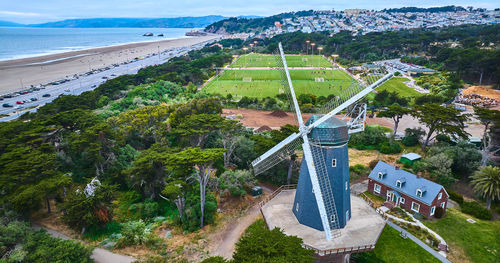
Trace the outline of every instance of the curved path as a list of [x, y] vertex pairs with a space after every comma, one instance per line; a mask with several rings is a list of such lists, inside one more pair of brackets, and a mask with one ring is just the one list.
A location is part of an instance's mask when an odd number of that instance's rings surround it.
[[[104, 249], [100, 248], [95, 248], [92, 253], [91, 258], [97, 263], [130, 263], [135, 261], [135, 258], [114, 253]], [[37, 224], [33, 223], [32, 226], [34, 230], [46, 229], [47, 233], [54, 237], [59, 238], [66, 240], [73, 240], [73, 239], [55, 230], [49, 229], [41, 226]]]

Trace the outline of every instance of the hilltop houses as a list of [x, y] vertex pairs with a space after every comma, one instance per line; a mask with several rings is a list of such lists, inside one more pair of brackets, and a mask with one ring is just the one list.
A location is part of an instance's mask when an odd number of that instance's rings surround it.
[[401, 169], [397, 166], [392, 166], [380, 160], [369, 175], [368, 189], [370, 192], [383, 198], [390, 204], [394, 206], [400, 207], [412, 213], [419, 213], [428, 218], [435, 216], [436, 208], [441, 207], [445, 213], [449, 196], [443, 186]]

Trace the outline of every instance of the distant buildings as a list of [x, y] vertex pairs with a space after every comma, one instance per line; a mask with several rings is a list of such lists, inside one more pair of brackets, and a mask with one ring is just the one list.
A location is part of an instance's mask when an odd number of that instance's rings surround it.
[[261, 33], [267, 37], [271, 37], [278, 34], [300, 31], [306, 33], [318, 31], [328, 31], [334, 34], [344, 30], [353, 32], [354, 35], [385, 31], [418, 28], [427, 28], [453, 26], [465, 24], [495, 24], [500, 22], [500, 11], [488, 10], [481, 9], [452, 12], [417, 12], [397, 13], [381, 11], [371, 11], [363, 9], [347, 9], [343, 11], [326, 10], [316, 11], [313, 15], [287, 18], [282, 21], [276, 21], [275, 25], [266, 29]]

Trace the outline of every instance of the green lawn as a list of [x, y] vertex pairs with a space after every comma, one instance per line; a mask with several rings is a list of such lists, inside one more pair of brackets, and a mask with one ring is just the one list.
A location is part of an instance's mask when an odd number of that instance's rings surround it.
[[385, 262], [402, 262], [421, 263], [434, 262], [438, 263], [439, 261], [429, 253], [408, 238], [404, 239], [400, 236], [399, 232], [389, 226], [386, 226], [383, 231], [373, 251], [362, 253], [353, 257], [357, 257], [356, 263]]
[[[468, 215], [462, 213], [455, 209], [448, 209], [444, 218], [433, 222], [424, 222], [427, 226], [436, 232], [444, 238], [450, 246], [451, 260], [455, 259], [459, 259], [463, 262], [473, 262], [477, 263], [484, 262], [500, 262], [500, 221], [490, 221], [480, 220]], [[472, 217], [477, 223], [472, 224], [465, 220]], [[465, 256], [468, 260], [464, 260]]]
[[[219, 77], [214, 79], [203, 88], [209, 93], [218, 93], [224, 96], [231, 94], [235, 97], [241, 97], [245, 96], [262, 98], [267, 97], [273, 97], [283, 92], [280, 72], [277, 70], [225, 70]], [[354, 80], [347, 74], [340, 70], [290, 70], [290, 75], [297, 95], [309, 93], [318, 96], [327, 96], [331, 94], [337, 94], [341, 89], [349, 86]], [[325, 82], [316, 82], [316, 78], [323, 78]]]
[[409, 80], [407, 78], [399, 77], [393, 77], [393, 78], [386, 82], [375, 90], [379, 92], [383, 90], [387, 90], [389, 92], [395, 92], [402, 97], [417, 97], [422, 95], [422, 94], [412, 88], [409, 87], [404, 84], [404, 82]]
[[[268, 55], [252, 53], [252, 54], [243, 55], [238, 58], [230, 67], [235, 68], [240, 68], [245, 67], [245, 59], [246, 61], [246, 67], [277, 67], [275, 55]], [[318, 67], [318, 66], [331, 68], [332, 65], [325, 57], [316, 55], [285, 55], [288, 67]]]

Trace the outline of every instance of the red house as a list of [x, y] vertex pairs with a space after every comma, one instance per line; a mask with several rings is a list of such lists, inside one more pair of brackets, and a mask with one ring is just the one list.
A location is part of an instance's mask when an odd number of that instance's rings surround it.
[[449, 196], [443, 186], [389, 164], [380, 161], [371, 172], [369, 176], [368, 190], [372, 193], [381, 197], [395, 205], [413, 213], [419, 213], [428, 218], [434, 216], [437, 207], [441, 207], [445, 213], [447, 203]]

